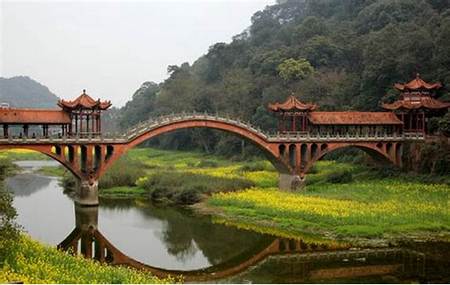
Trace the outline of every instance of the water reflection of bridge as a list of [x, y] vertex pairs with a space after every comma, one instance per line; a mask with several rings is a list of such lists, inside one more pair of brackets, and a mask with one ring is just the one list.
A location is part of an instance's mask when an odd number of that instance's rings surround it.
[[425, 271], [426, 262], [425, 255], [414, 251], [396, 248], [361, 250], [350, 250], [343, 248], [330, 248], [327, 244], [306, 243], [300, 240], [273, 238], [257, 243], [245, 252], [225, 262], [202, 269], [186, 271], [178, 270], [168, 270], [148, 265], [129, 257], [113, 245], [98, 229], [98, 207], [81, 207], [75, 206], [76, 228], [57, 247], [71, 251], [92, 259], [114, 265], [124, 265], [139, 269], [146, 270], [159, 277], [182, 275], [185, 281], [205, 281], [215, 279], [221, 279], [237, 275], [256, 268], [262, 268], [269, 272], [275, 270], [274, 274], [284, 274], [295, 276], [296, 280], [323, 280], [393, 274], [400, 274], [410, 276], [422, 276]]

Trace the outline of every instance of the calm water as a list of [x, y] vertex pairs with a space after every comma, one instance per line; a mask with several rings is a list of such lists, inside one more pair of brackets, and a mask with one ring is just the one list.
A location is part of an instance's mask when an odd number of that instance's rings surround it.
[[[381, 283], [404, 282], [449, 282], [448, 244], [435, 244], [407, 245], [403, 248], [373, 251], [369, 250], [348, 250], [344, 248], [334, 248], [324, 245], [284, 239], [229, 227], [213, 223], [210, 217], [196, 215], [190, 211], [176, 208], [156, 206], [144, 201], [112, 200], [101, 200], [100, 206], [87, 209], [75, 206], [72, 200], [64, 194], [56, 178], [35, 174], [35, 170], [44, 165], [58, 165], [54, 161], [24, 161], [16, 163], [23, 168], [23, 172], [6, 180], [8, 187], [14, 194], [14, 205], [18, 213], [18, 221], [29, 234], [40, 241], [53, 245], [62, 245], [73, 248], [81, 253], [117, 264], [124, 263], [153, 271], [156, 274], [170, 270], [188, 271], [183, 273], [188, 276], [187, 280], [213, 280], [220, 282], [256, 282], [260, 283], [309, 282], [374, 282]], [[87, 234], [91, 235], [89, 239], [83, 239]]]

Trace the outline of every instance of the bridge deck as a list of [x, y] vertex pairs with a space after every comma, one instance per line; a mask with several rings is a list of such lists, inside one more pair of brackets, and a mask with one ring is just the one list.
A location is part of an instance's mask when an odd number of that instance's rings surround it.
[[29, 137], [18, 137], [0, 138], [0, 144], [93, 144], [97, 143], [106, 144], [126, 144], [143, 134], [152, 130], [165, 126], [176, 123], [191, 121], [200, 121], [205, 122], [204, 127], [208, 127], [208, 122], [218, 122], [241, 128], [253, 133], [268, 142], [360, 142], [389, 141], [425, 140], [425, 136], [421, 133], [405, 133], [401, 134], [373, 133], [357, 134], [349, 132], [345, 134], [319, 133], [300, 133], [272, 134], [267, 134], [248, 123], [216, 115], [202, 114], [182, 114], [180, 115], [163, 116], [140, 123], [127, 131], [123, 135], [112, 134], [85, 136], [81, 137], [77, 136]]

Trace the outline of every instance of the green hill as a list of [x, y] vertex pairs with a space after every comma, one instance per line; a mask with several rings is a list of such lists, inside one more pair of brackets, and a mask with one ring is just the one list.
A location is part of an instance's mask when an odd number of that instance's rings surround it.
[[45, 86], [26, 76], [15, 76], [17, 77], [5, 78], [0, 77], [0, 103], [9, 103], [11, 107], [34, 108], [56, 108], [57, 106], [58, 97], [54, 94]]

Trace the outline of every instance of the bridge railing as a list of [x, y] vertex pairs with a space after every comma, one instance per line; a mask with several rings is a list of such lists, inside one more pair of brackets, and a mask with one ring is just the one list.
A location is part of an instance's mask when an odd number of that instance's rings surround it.
[[402, 140], [425, 140], [425, 135], [422, 133], [405, 133], [401, 134], [373, 133], [366, 133], [362, 134], [349, 132], [344, 134], [334, 133], [302, 132], [266, 134], [259, 127], [253, 126], [250, 122], [246, 122], [239, 119], [233, 119], [226, 115], [202, 113], [195, 112], [189, 113], [172, 114], [151, 118], [145, 121], [140, 122], [136, 125], [130, 128], [124, 134], [114, 133], [90, 134], [63, 136], [59, 135], [44, 137], [40, 136], [32, 137], [11, 137], [5, 138], [0, 137], [0, 144], [11, 143], [47, 143], [58, 142], [79, 143], [100, 142], [104, 143], [113, 142], [127, 142], [151, 130], [171, 123], [189, 120], [208, 120], [225, 123], [241, 127], [250, 131], [269, 141], [359, 141]]
[[400, 134], [394, 133], [390, 134], [386, 133], [366, 133], [362, 134], [358, 133], [351, 133], [349, 132], [344, 134], [334, 133], [303, 133], [280, 133], [272, 134], [268, 136], [269, 141], [362, 141], [372, 141], [391, 140], [395, 141], [406, 140], [424, 140], [425, 136], [422, 134]]
[[131, 139], [144, 133], [154, 128], [169, 124], [176, 122], [190, 120], [209, 120], [218, 122], [222, 122], [238, 126], [249, 130], [253, 132], [266, 139], [267, 139], [267, 135], [259, 128], [255, 126], [253, 126], [250, 122], [246, 122], [238, 119], [232, 119], [228, 116], [222, 116], [218, 114], [214, 114], [191, 112], [193, 113], [182, 113], [178, 114], [164, 115], [154, 118], [150, 118], [146, 121], [141, 122], [127, 130], [125, 134], [125, 138]]

